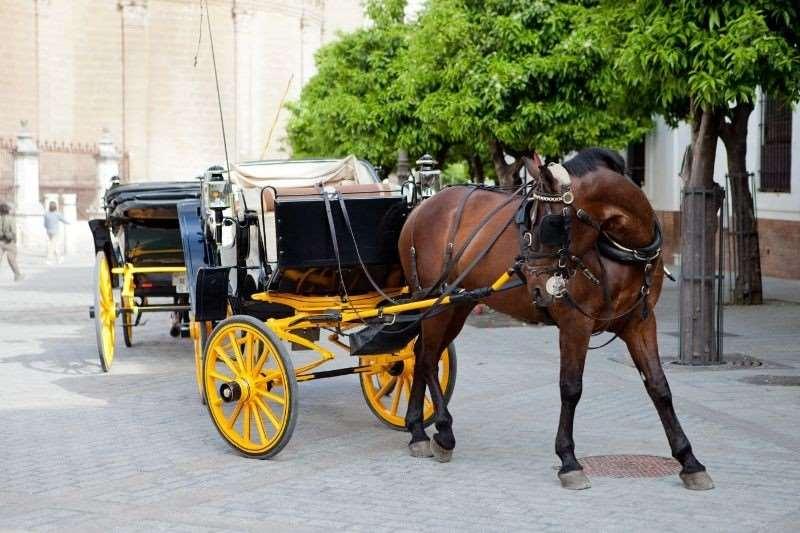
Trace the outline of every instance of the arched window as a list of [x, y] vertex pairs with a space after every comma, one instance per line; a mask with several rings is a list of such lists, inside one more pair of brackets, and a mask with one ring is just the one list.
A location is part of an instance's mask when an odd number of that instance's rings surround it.
[[792, 113], [791, 105], [783, 103], [782, 101], [764, 96], [763, 104], [760, 190], [766, 192], [790, 192], [791, 171]]

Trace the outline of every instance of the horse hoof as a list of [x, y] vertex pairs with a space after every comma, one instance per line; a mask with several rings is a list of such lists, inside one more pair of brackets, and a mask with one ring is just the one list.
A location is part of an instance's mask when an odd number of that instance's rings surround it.
[[713, 481], [706, 471], [698, 471], [700, 472], [688, 473], [680, 473], [679, 476], [686, 488], [692, 490], [709, 490], [714, 488], [714, 484]]
[[413, 457], [424, 458], [433, 457], [433, 453], [431, 450], [431, 444], [429, 440], [419, 441], [410, 443], [409, 446], [410, 455]]
[[435, 436], [430, 442], [430, 447], [433, 457], [439, 462], [445, 463], [450, 461], [452, 457], [453, 450], [447, 450], [441, 447], [436, 440]]
[[559, 473], [558, 476], [563, 488], [571, 490], [583, 490], [591, 487], [591, 483], [588, 477], [584, 474], [583, 470], [574, 470], [564, 473]]

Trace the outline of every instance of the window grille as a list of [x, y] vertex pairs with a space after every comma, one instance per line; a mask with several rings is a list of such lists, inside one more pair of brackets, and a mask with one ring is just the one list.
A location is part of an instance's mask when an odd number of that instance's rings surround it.
[[769, 192], [790, 192], [791, 171], [792, 113], [791, 105], [782, 102], [776, 99], [765, 97], [763, 103], [762, 139], [761, 154], [760, 191]]
[[642, 187], [644, 183], [645, 173], [645, 141], [630, 143], [627, 148], [627, 155], [626, 160], [627, 172], [630, 177], [638, 186]]

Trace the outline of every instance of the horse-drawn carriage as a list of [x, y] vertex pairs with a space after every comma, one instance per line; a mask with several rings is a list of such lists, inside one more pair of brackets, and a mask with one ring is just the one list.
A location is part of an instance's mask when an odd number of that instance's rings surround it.
[[[352, 157], [342, 160], [252, 162], [239, 165], [228, 176], [216, 166], [205, 175], [201, 200], [184, 202], [179, 207], [184, 242], [203, 243], [187, 253], [188, 278], [194, 289], [191, 299], [198, 387], [216, 427], [229, 444], [245, 455], [267, 459], [280, 451], [290, 439], [297, 415], [298, 382], [358, 373], [365, 402], [378, 419], [392, 428], [403, 429], [413, 372], [416, 325], [397, 320], [397, 313], [415, 308], [415, 304], [402, 304], [409, 294], [398, 258], [397, 239], [410, 207], [402, 191], [381, 183], [371, 165]], [[452, 344], [443, 351], [438, 378], [447, 398], [452, 394], [456, 371], [456, 355]], [[358, 358], [356, 364], [318, 371], [343, 350]], [[387, 341], [373, 335], [386, 323], [396, 320], [396, 334]], [[433, 404], [426, 398], [424, 412], [426, 423], [432, 420]], [[191, 213], [200, 216], [202, 227], [193, 226]], [[306, 350], [292, 358], [289, 352]]]
[[[142, 313], [157, 312], [173, 312], [171, 335], [188, 335], [189, 293], [177, 215], [177, 202], [200, 197], [199, 182], [154, 182], [120, 185], [116, 180], [104, 195], [105, 218], [88, 221], [94, 239], [95, 257], [95, 299], [90, 314], [95, 320], [96, 337], [101, 366], [107, 373], [113, 362], [116, 345], [116, 319], [120, 315], [125, 346], [131, 347], [133, 340], [133, 330], [140, 322]], [[114, 290], [119, 289], [117, 302]]]

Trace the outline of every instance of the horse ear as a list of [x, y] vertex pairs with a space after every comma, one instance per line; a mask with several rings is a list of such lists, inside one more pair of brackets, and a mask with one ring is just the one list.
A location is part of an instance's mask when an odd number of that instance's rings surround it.
[[541, 184], [543, 192], [553, 194], [560, 194], [560, 185], [557, 179], [553, 175], [550, 169], [546, 166], [543, 165], [538, 167], [539, 180]]
[[540, 175], [540, 171], [541, 161], [538, 157], [538, 155], [534, 153], [534, 158], [532, 159], [525, 156], [522, 157], [523, 164], [526, 171], [530, 178], [535, 181], [539, 179]]

